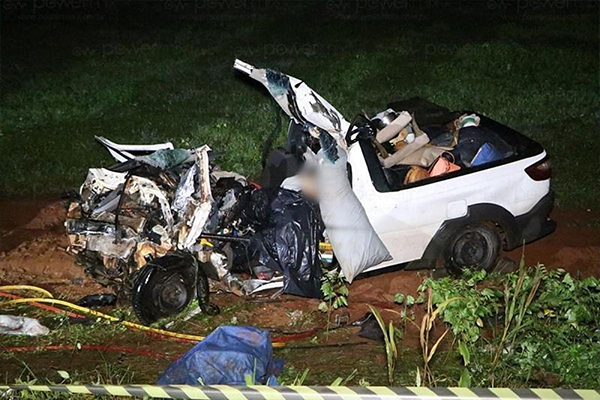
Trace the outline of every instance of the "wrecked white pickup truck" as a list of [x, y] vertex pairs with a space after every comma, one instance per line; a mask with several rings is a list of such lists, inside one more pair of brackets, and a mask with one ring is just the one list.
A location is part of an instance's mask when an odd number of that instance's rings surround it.
[[[348, 178], [375, 231], [391, 254], [391, 258], [376, 265], [368, 266], [367, 271], [408, 263], [408, 267], [433, 267], [441, 263], [458, 272], [462, 267], [493, 269], [502, 248], [508, 250], [551, 233], [556, 225], [548, 217], [554, 200], [550, 187], [551, 168], [546, 152], [540, 145], [512, 129], [481, 115], [466, 111], [454, 112], [418, 98], [390, 104], [391, 108], [372, 118], [358, 115], [351, 124], [335, 109], [299, 80], [273, 71], [267, 71], [262, 79], [260, 71], [238, 60], [233, 67], [262, 81], [292, 120], [288, 137], [293, 138], [297, 129], [312, 133], [315, 126], [333, 136], [348, 153]], [[443, 159], [444, 163], [454, 165], [448, 170], [434, 175], [436, 159], [448, 153], [452, 162]], [[422, 179], [410, 180], [416, 166], [430, 168]], [[385, 141], [393, 143], [391, 150], [384, 148]]]
[[371, 118], [360, 114], [349, 123], [335, 108], [302, 81], [276, 71], [256, 68], [236, 59], [234, 69], [262, 83], [291, 120], [286, 147], [273, 151], [265, 161], [260, 185], [251, 183], [238, 174], [221, 170], [210, 159], [210, 148], [176, 149], [169, 143], [154, 145], [123, 145], [97, 138], [120, 163], [109, 168], [90, 169], [87, 179], [70, 205], [66, 225], [71, 245], [69, 249], [92, 276], [129, 298], [139, 319], [146, 324], [183, 311], [196, 297], [203, 312], [218, 312], [209, 302], [209, 279], [242, 296], [269, 288], [283, 288], [282, 292], [319, 298], [322, 260], [326, 258], [351, 282], [358, 274], [396, 265], [412, 268], [446, 267], [456, 274], [463, 268], [494, 269], [502, 248], [509, 249], [552, 232], [555, 223], [547, 218], [553, 203], [549, 184], [551, 169], [544, 148], [517, 132], [483, 116], [470, 112], [453, 112], [418, 98], [390, 104], [390, 108]]

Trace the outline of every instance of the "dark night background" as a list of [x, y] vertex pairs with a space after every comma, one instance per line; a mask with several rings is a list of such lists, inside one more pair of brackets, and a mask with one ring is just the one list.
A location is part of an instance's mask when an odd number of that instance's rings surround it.
[[267, 94], [232, 72], [232, 63], [236, 57], [258, 66], [272, 67], [305, 80], [349, 118], [361, 111], [372, 114], [385, 108], [390, 101], [419, 95], [451, 108], [476, 110], [515, 128], [541, 142], [553, 158], [558, 205], [590, 207], [598, 200], [599, 104], [598, 74], [598, 1], [553, 0], [486, 0], [473, 2], [433, 0], [342, 1], [212, 0], [184, 1], [3, 0], [1, 6], [1, 121], [0, 150], [3, 157], [0, 190], [4, 197], [54, 195], [79, 184], [88, 167], [108, 163], [108, 155], [93, 141], [93, 135], [102, 135], [118, 142], [144, 143], [170, 140], [181, 146], [210, 145], [220, 154], [223, 167], [255, 176], [260, 167], [260, 151], [264, 139], [272, 129], [276, 117]]

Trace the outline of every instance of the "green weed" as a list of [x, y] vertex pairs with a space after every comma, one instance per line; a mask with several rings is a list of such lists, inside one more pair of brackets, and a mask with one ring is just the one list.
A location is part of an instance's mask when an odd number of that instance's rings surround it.
[[341, 274], [339, 269], [334, 269], [330, 271], [323, 271], [324, 273], [322, 280], [321, 291], [323, 295], [323, 301], [319, 304], [318, 309], [323, 312], [327, 312], [327, 330], [329, 329], [331, 312], [341, 307], [348, 307], [348, 294], [349, 292], [345, 280]]
[[464, 366], [461, 376], [455, 378], [464, 385], [512, 387], [517, 386], [554, 386], [600, 388], [600, 291], [600, 281], [592, 277], [579, 280], [562, 270], [547, 270], [541, 265], [527, 269], [522, 262], [519, 270], [501, 277], [479, 273], [470, 276], [465, 281], [449, 278], [425, 281], [422, 288], [431, 291], [434, 305], [439, 307], [450, 298], [461, 296], [439, 314], [441, 319], [449, 325], [458, 340], [458, 352]]
[[398, 356], [398, 352], [396, 343], [397, 331], [391, 320], [387, 326], [386, 325], [379, 311], [374, 307], [369, 305], [370, 310], [375, 317], [383, 334], [385, 346], [388, 377], [388, 382], [391, 387], [394, 383], [394, 372]]

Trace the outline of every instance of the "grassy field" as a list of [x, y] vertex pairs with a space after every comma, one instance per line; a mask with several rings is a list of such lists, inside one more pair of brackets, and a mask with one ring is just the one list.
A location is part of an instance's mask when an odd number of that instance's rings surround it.
[[16, 1], [3, 2], [1, 69], [0, 193], [4, 196], [46, 196], [79, 186], [88, 167], [110, 165], [111, 159], [92, 137], [100, 134], [118, 142], [145, 143], [170, 140], [179, 146], [196, 146], [207, 142], [220, 156], [221, 166], [253, 176], [259, 171], [262, 145], [277, 119], [267, 92], [231, 71], [235, 57], [259, 66], [269, 66], [303, 79], [349, 118], [361, 111], [372, 114], [385, 108], [388, 102], [418, 95], [454, 109], [468, 108], [484, 113], [541, 142], [551, 155], [555, 169], [554, 184], [560, 206], [595, 207], [600, 193], [598, 174], [600, 103], [598, 79], [598, 7], [591, 2], [575, 8], [575, 2], [519, 2], [510, 8], [500, 1], [482, 1], [476, 9], [459, 2], [427, 1], [412, 3], [396, 0], [387, 3], [323, 1], [316, 2], [264, 1], [256, 4], [240, 0], [188, 2], [184, 1], [146, 2], [138, 12], [135, 2], [107, 6], [106, 10], [77, 9], [70, 14], [56, 14], [62, 10], [25, 8], [13, 14]]

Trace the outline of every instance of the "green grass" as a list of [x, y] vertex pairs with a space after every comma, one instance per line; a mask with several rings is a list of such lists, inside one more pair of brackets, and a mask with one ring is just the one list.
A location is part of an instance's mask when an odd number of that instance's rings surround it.
[[362, 110], [372, 114], [385, 108], [390, 101], [418, 95], [451, 108], [476, 110], [509, 125], [540, 142], [550, 153], [555, 167], [554, 185], [560, 206], [595, 207], [600, 191], [597, 164], [600, 147], [598, 132], [600, 101], [598, 82], [598, 7], [584, 12], [506, 15], [500, 18], [487, 17], [485, 8], [477, 15], [444, 7], [443, 13], [430, 8], [413, 13], [400, 10], [397, 17], [382, 19], [376, 8], [362, 18], [346, 19], [328, 1], [303, 5], [284, 1], [270, 18], [260, 13], [244, 18], [243, 9], [221, 18], [202, 18], [190, 10], [191, 20], [171, 16], [152, 24], [146, 16], [118, 25], [113, 21], [35, 21], [35, 25], [19, 21], [3, 31], [0, 151], [1, 156], [0, 191], [4, 196], [43, 196], [78, 187], [89, 167], [112, 164], [109, 156], [92, 138], [99, 134], [118, 142], [145, 143], [170, 140], [178, 146], [210, 145], [220, 156], [221, 166], [255, 177], [259, 171], [263, 142], [276, 121], [271, 100], [264, 90], [232, 72], [232, 61], [237, 57], [256, 65], [272, 67], [305, 80], [349, 118]]

